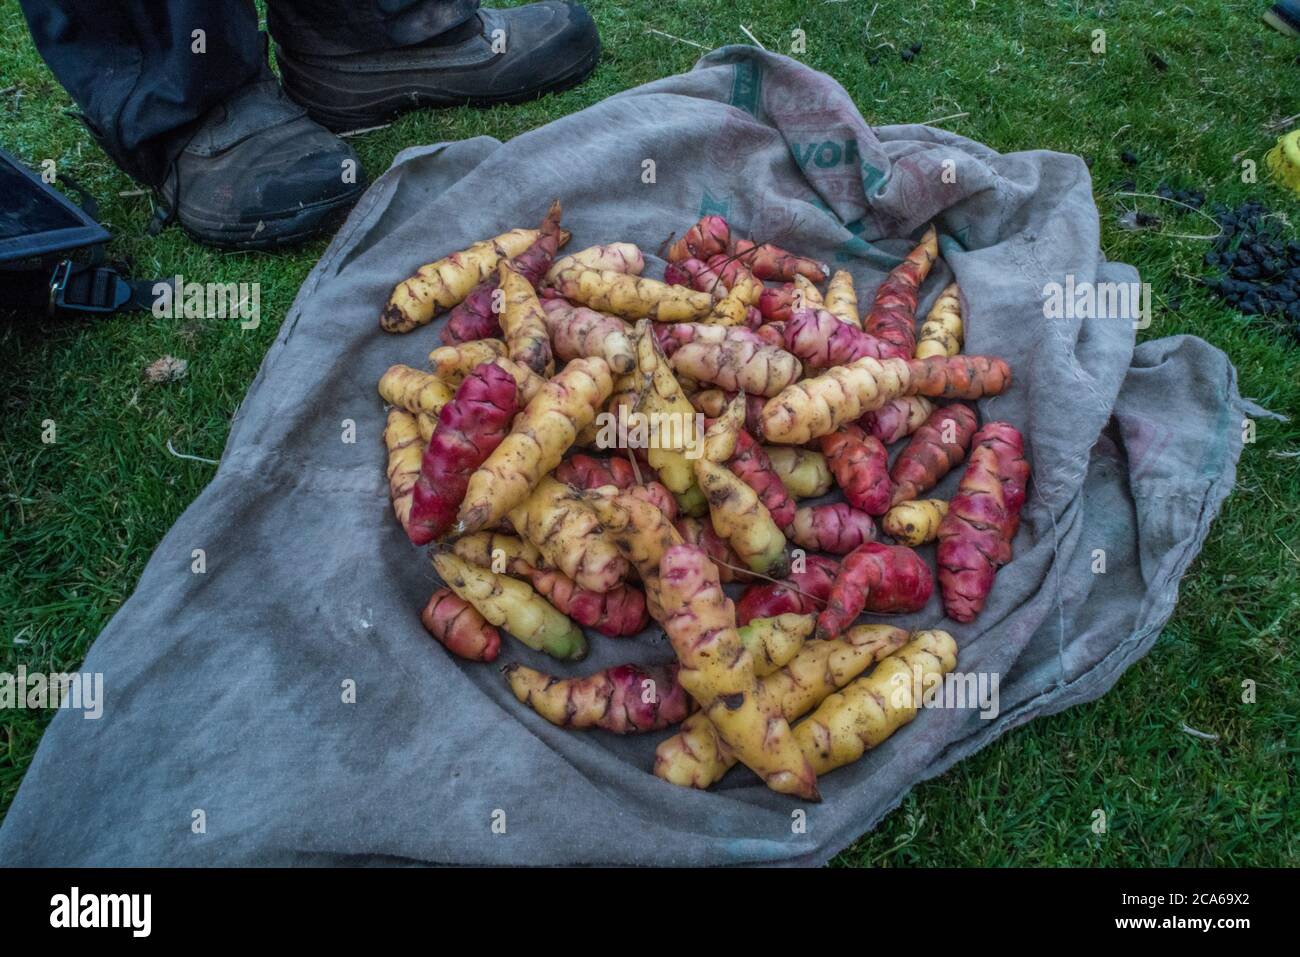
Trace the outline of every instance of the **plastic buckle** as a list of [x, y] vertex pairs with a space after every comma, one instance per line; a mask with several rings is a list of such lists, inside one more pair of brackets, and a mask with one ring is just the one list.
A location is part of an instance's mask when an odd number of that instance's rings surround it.
[[58, 306], [62, 301], [67, 282], [72, 266], [72, 261], [65, 259], [57, 265], [52, 275], [49, 290], [49, 295], [47, 305], [47, 316], [53, 316]]
[[[51, 278], [48, 312], [51, 316], [58, 310], [104, 314], [116, 312], [130, 299], [131, 293], [130, 287], [121, 281], [115, 270], [105, 266], [88, 267], [78, 270], [70, 259], [58, 263]], [[78, 283], [75, 290], [85, 296], [84, 301], [69, 300], [70, 282], [82, 276], [87, 276], [89, 281]]]

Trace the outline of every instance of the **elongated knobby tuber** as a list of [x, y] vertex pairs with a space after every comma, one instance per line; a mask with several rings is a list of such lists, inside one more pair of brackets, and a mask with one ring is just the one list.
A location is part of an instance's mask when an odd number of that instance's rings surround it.
[[598, 356], [605, 359], [614, 373], [622, 375], [631, 372], [636, 366], [636, 356], [631, 329], [623, 319], [584, 307], [575, 306], [560, 298], [542, 300], [543, 316], [557, 358], [563, 361], [586, 356]]
[[889, 508], [892, 489], [888, 468], [888, 454], [882, 443], [873, 436], [866, 435], [856, 426], [849, 424], [840, 430], [822, 438], [821, 447], [831, 471], [849, 504], [871, 515], [883, 515]]
[[732, 326], [748, 325], [749, 321], [749, 309], [755, 307], [764, 289], [762, 283], [737, 264], [731, 264], [739, 267], [728, 284], [729, 288], [727, 294], [721, 299], [716, 301], [712, 311], [704, 321], [710, 323]]
[[509, 357], [539, 375], [548, 377], [554, 373], [555, 363], [548, 331], [540, 301], [534, 288], [508, 261], [499, 265], [498, 282], [502, 295], [500, 322]]
[[403, 410], [395, 408], [389, 412], [384, 435], [387, 452], [387, 473], [390, 491], [390, 497], [396, 518], [403, 528], [409, 532], [413, 490], [420, 473], [420, 461], [424, 451], [415, 417]]
[[[791, 723], [814, 708], [836, 690], [845, 687], [871, 665], [884, 659], [908, 643], [908, 632], [885, 625], [865, 625], [854, 628], [838, 639], [806, 642], [787, 666], [760, 680], [761, 688], [769, 698], [779, 702], [782, 716]], [[736, 762], [736, 758], [706, 715], [698, 713], [684, 720], [679, 732], [661, 743], [657, 749], [654, 770], [658, 777], [680, 786], [706, 788], [721, 779]]]
[[891, 400], [875, 411], [866, 413], [857, 423], [865, 432], [874, 436], [887, 446], [917, 431], [934, 410], [934, 405], [930, 400], [920, 396], [909, 396]]
[[974, 400], [985, 396], [1001, 394], [1011, 382], [1011, 372], [1005, 361], [998, 358], [983, 356], [958, 355], [949, 358], [937, 357], [908, 361], [908, 383], [905, 394], [937, 398]]
[[799, 547], [843, 555], [848, 554], [864, 543], [875, 540], [876, 530], [872, 516], [845, 503], [834, 503], [817, 506], [805, 506], [797, 510], [790, 531], [791, 538]]
[[606, 485], [613, 485], [622, 490], [627, 490], [636, 484], [636, 477], [631, 465], [626, 459], [620, 458], [599, 459], [583, 454], [575, 455], [561, 463], [555, 470], [554, 475], [557, 480], [580, 490], [599, 488]]
[[439, 588], [433, 594], [421, 613], [421, 621], [428, 632], [451, 653], [470, 661], [491, 662], [498, 657], [501, 641], [499, 632], [470, 604], [460, 598], [447, 588]]
[[674, 371], [699, 381], [713, 383], [729, 391], [740, 391], [763, 396], [774, 396], [799, 378], [802, 370], [799, 361], [785, 350], [767, 344], [749, 330], [739, 327], [683, 323], [666, 330], [666, 348]]
[[862, 357], [885, 358], [908, 358], [897, 345], [871, 335], [854, 325], [850, 325], [823, 308], [796, 308], [790, 320], [784, 324], [782, 332], [784, 348], [798, 358], [806, 369], [813, 370], [848, 364]]
[[788, 446], [765, 446], [764, 450], [770, 464], [792, 497], [797, 499], [818, 497], [827, 493], [833, 485], [833, 477], [824, 455], [812, 450]]
[[822, 555], [807, 555], [784, 581], [752, 585], [745, 590], [737, 604], [737, 617], [741, 626], [757, 618], [772, 617], [787, 613], [800, 614], [817, 614], [828, 598], [838, 570], [838, 562]]
[[763, 344], [780, 349], [785, 350], [784, 331], [785, 322], [769, 322], [750, 327], [755, 335]]
[[749, 569], [762, 575], [783, 575], [787, 566], [784, 536], [756, 492], [721, 462], [735, 454], [737, 440], [745, 410], [738, 397], [725, 416], [715, 420], [705, 435], [705, 453], [694, 462], [695, 476], [708, 504], [708, 512], [715, 532], [724, 538]]
[[759, 245], [747, 240], [737, 240], [733, 245], [732, 254], [749, 268], [759, 279], [775, 281], [792, 281], [797, 276], [802, 276], [814, 283], [820, 283], [826, 279], [828, 268], [826, 264], [795, 255], [769, 243]]
[[1012, 541], [1019, 524], [1020, 511], [1024, 503], [1029, 472], [1020, 432], [1006, 422], [987, 423], [974, 437], [970, 459], [938, 533], [937, 557], [941, 592], [947, 615], [957, 621], [970, 622], [981, 612], [998, 568], [1012, 558]]
[[1010, 384], [1011, 372], [1003, 360], [991, 357], [958, 355], [953, 357], [915, 360], [861, 358], [846, 366], [834, 367], [785, 388], [765, 405], [762, 416], [763, 439], [783, 444], [806, 444], [810, 439], [826, 435], [901, 396], [920, 395], [930, 397], [973, 399], [999, 394]]
[[713, 300], [710, 295], [648, 278], [606, 270], [590, 269], [577, 264], [554, 273], [552, 281], [558, 293], [570, 301], [604, 312], [631, 319], [647, 318], [660, 322], [684, 322], [704, 318], [712, 310]]
[[434, 415], [422, 412], [415, 416], [417, 427], [421, 440], [426, 446], [431, 440], [437, 426], [437, 419]]
[[[719, 389], [706, 389], [694, 393], [688, 398], [693, 407], [709, 418], [717, 418], [738, 393]], [[746, 405], [745, 429], [752, 434], [758, 431], [762, 410], [766, 401], [765, 397], [744, 393]]]
[[609, 487], [576, 494], [595, 512], [603, 528], [624, 558], [635, 568], [645, 590], [647, 610], [656, 621], [662, 621], [663, 611], [659, 601], [659, 567], [663, 554], [671, 547], [682, 543], [682, 537], [664, 513], [643, 499]]
[[[441, 333], [441, 340], [448, 345], [486, 338], [501, 336], [501, 328], [495, 308], [497, 299], [498, 275], [495, 269], [450, 311]], [[511, 261], [513, 265], [535, 288], [550, 265], [559, 247], [568, 242], [569, 234], [559, 226], [561, 208], [558, 199], [551, 206], [541, 226], [538, 236], [526, 250]]]
[[955, 356], [961, 350], [963, 335], [960, 297], [957, 284], [953, 283], [944, 289], [921, 327], [914, 357], [921, 359], [933, 357]]
[[767, 287], [761, 295], [757, 305], [761, 316], [766, 322], [783, 322], [789, 320], [792, 315], [795, 289], [793, 283], [786, 283], [776, 287]]
[[[726, 464], [738, 477], [753, 489], [777, 526], [783, 531], [787, 530], [794, 519], [796, 506], [784, 482], [769, 460], [765, 450], [743, 428], [743, 421], [736, 437], [736, 450]], [[739, 407], [743, 413], [743, 399]]]
[[827, 697], [813, 714], [796, 726], [795, 735], [802, 751], [820, 774], [858, 760], [866, 750], [876, 747], [901, 727], [915, 718], [929, 686], [956, 667], [957, 649], [955, 642], [946, 631], [919, 631], [906, 646], [883, 660], [869, 676], [856, 680], [841, 692]]
[[464, 299], [451, 310], [439, 333], [440, 341], [445, 345], [452, 346], [492, 338], [500, 338], [502, 332], [498, 316], [493, 307], [497, 297], [498, 279], [495, 270], [489, 277], [477, 285]]
[[632, 585], [620, 584], [602, 593], [581, 587], [572, 579], [554, 569], [544, 570], [518, 563], [535, 590], [549, 601], [561, 612], [580, 624], [613, 638], [636, 635], [648, 624], [645, 595]]
[[948, 511], [948, 502], [938, 499], [927, 499], [903, 502], [892, 507], [882, 519], [882, 526], [886, 533], [900, 543], [915, 548], [935, 540], [941, 523]]
[[933, 578], [929, 568], [917, 553], [906, 547], [869, 542], [852, 551], [842, 560], [825, 607], [818, 616], [817, 634], [819, 638], [833, 637], [846, 629], [863, 610], [878, 613], [904, 613], [918, 611], [925, 606], [933, 591]]
[[833, 367], [816, 376], [806, 378], [787, 387], [766, 403], [760, 423], [764, 441], [802, 446], [814, 438], [830, 434], [842, 425], [856, 421], [865, 413], [879, 408], [892, 399], [906, 394], [910, 376], [907, 362], [896, 358], [881, 360], [865, 357], [849, 365]]
[[476, 340], [441, 346], [430, 352], [428, 359], [432, 374], [454, 389], [478, 365], [489, 363], [507, 354], [506, 344], [498, 338], [482, 338]]
[[753, 656], [755, 674], [762, 678], [782, 668], [794, 657], [815, 628], [815, 615], [784, 614], [779, 616], [754, 620], [738, 628], [742, 644]]
[[592, 420], [612, 389], [612, 381], [608, 365], [600, 358], [574, 359], [541, 389], [517, 417], [510, 433], [471, 477], [459, 512], [455, 532], [460, 535], [494, 524], [525, 499], [543, 476], [556, 467], [577, 436]]
[[505, 355], [506, 343], [496, 339], [482, 339], [437, 348], [430, 353], [429, 361], [436, 377], [453, 388], [457, 387], [471, 370], [483, 363], [494, 365], [511, 376], [517, 386], [517, 401], [521, 408], [532, 399], [545, 383], [545, 379], [524, 366]]
[[904, 356], [912, 357], [916, 342], [915, 315], [920, 287], [938, 256], [937, 230], [932, 226], [927, 229], [921, 241], [909, 254], [901, 264], [892, 270], [878, 289], [872, 306], [863, 323], [864, 331], [896, 345]]
[[494, 365], [484, 364], [474, 369], [459, 385], [454, 398], [439, 411], [438, 427], [423, 455], [419, 478], [414, 489], [408, 534], [414, 544], [424, 544], [442, 536], [451, 526], [466, 490], [471, 475], [499, 445], [507, 433], [517, 410], [515, 379]]
[[556, 276], [575, 268], [615, 272], [633, 276], [639, 276], [644, 268], [644, 256], [635, 244], [624, 242], [617, 242], [612, 244], [592, 246], [556, 260], [546, 273], [545, 282], [549, 285], [554, 285]]
[[433, 375], [401, 364], [391, 366], [379, 380], [378, 391], [385, 402], [403, 409], [414, 415], [422, 413], [436, 415], [445, 404], [450, 401], [454, 393], [452, 388]]
[[783, 575], [788, 567], [787, 543], [784, 535], [760, 500], [756, 492], [727, 467], [702, 457], [694, 462], [696, 477], [707, 501], [714, 530], [731, 545], [746, 567], [759, 574]]
[[964, 459], [977, 425], [975, 413], [968, 406], [957, 404], [938, 408], [915, 433], [897, 458], [890, 472], [894, 484], [891, 505], [911, 500], [935, 487], [944, 476]]
[[718, 569], [720, 580], [724, 583], [753, 581], [753, 576], [746, 570], [742, 560], [727, 541], [716, 533], [710, 521], [684, 516], [674, 519], [673, 524], [684, 542], [698, 546], [703, 549]]
[[648, 320], [641, 320], [634, 331], [638, 362], [638, 389], [635, 410], [652, 423], [658, 422], [661, 427], [651, 430], [646, 447], [646, 458], [665, 487], [677, 497], [682, 510], [690, 514], [700, 514], [706, 506], [686, 450], [694, 450], [702, 440], [694, 409], [686, 398], [654, 335]]
[[537, 547], [551, 567], [557, 568], [581, 587], [596, 592], [606, 592], [618, 586], [628, 574], [628, 566], [615, 545], [605, 534], [595, 513], [582, 501], [573, 495], [570, 487], [549, 476], [544, 476], [526, 499], [508, 513], [511, 524], [519, 534]]
[[669, 262], [677, 263], [690, 258], [706, 260], [712, 256], [726, 251], [730, 247], [731, 239], [730, 227], [725, 219], [718, 215], [708, 215], [703, 217], [669, 248], [667, 256]]
[[420, 267], [415, 274], [396, 286], [380, 318], [381, 327], [388, 332], [401, 333], [408, 332], [431, 321], [438, 308], [450, 308], [461, 302], [472, 290], [495, 270], [499, 262], [521, 254], [539, 237], [539, 230], [515, 229], [489, 240], [482, 241], [430, 264]]
[[518, 664], [510, 664], [502, 671], [515, 697], [551, 723], [560, 727], [576, 729], [596, 728], [618, 734], [642, 733], [661, 730], [681, 721], [694, 710], [694, 703], [677, 681], [678, 663], [663, 666], [624, 664], [578, 678], [557, 678]]
[[680, 285], [689, 287], [697, 291], [709, 294], [714, 300], [715, 304], [726, 296], [729, 290], [722, 281], [721, 276], [709, 268], [706, 262], [693, 258], [688, 258], [678, 262], [669, 262], [664, 271], [664, 281], [672, 285]]
[[581, 630], [524, 582], [469, 563], [450, 552], [438, 551], [432, 557], [434, 568], [443, 581], [458, 597], [474, 606], [487, 621], [498, 627], [503, 627], [527, 646], [561, 660], [581, 660], [588, 652], [586, 638]]
[[847, 270], [838, 270], [832, 275], [824, 297], [824, 305], [826, 310], [842, 322], [857, 328], [861, 328], [861, 319], [858, 309], [857, 297], [852, 276]]
[[691, 545], [675, 545], [664, 553], [658, 573], [665, 617], [661, 622], [681, 665], [678, 680], [699, 705], [731, 750], [773, 790], [815, 801], [820, 800], [815, 778], [795, 743], [777, 703], [763, 695], [750, 653], [744, 649], [736, 629], [734, 607], [722, 590], [715, 567], [702, 550]]
[[821, 308], [825, 303], [819, 290], [812, 282], [802, 275], [796, 275], [793, 280], [794, 288], [792, 303], [792, 312], [794, 316], [803, 311], [813, 311]]
[[537, 548], [531, 543], [517, 536], [493, 532], [476, 532], [458, 538], [452, 544], [452, 550], [455, 555], [472, 564], [489, 569], [499, 574], [509, 574], [515, 577], [527, 577], [531, 569], [544, 567], [545, 562]]

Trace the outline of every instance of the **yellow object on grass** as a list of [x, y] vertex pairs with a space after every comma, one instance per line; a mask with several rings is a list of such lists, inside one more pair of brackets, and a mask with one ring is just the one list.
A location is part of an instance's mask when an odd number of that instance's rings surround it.
[[1266, 167], [1273, 178], [1292, 192], [1300, 196], [1300, 128], [1280, 137], [1275, 146], [1266, 153], [1265, 158]]

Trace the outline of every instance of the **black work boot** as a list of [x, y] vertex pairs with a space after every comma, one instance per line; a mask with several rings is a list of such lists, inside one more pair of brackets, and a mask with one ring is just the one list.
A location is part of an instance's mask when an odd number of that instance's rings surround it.
[[503, 10], [481, 9], [462, 27], [425, 45], [337, 56], [299, 54], [277, 46], [277, 57], [286, 91], [318, 121], [333, 130], [357, 129], [382, 123], [402, 112], [422, 107], [477, 106], [519, 102], [577, 85], [594, 71], [600, 47], [596, 26], [583, 6], [552, 0]]
[[200, 243], [231, 249], [264, 249], [300, 243], [335, 226], [358, 199], [365, 185], [362, 169], [351, 147], [308, 117], [303, 109], [288, 99], [268, 67], [264, 77], [238, 90], [229, 100], [209, 113], [176, 159], [158, 193], [161, 201], [160, 222], [177, 219], [184, 230]]

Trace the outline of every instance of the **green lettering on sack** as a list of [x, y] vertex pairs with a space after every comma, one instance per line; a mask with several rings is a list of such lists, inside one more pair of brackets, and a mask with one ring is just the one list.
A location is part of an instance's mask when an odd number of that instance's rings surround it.
[[814, 156], [814, 162], [820, 168], [829, 168], [839, 164], [842, 157], [842, 150], [838, 143], [831, 141], [825, 141], [818, 147]]
[[885, 180], [885, 173], [864, 160], [861, 162], [861, 177], [864, 191], [867, 196], [871, 196], [875, 191]]
[[760, 100], [761, 86], [761, 67], [755, 60], [745, 60], [733, 65], [733, 83], [730, 104], [757, 117]]
[[729, 216], [730, 200], [716, 198], [705, 188], [701, 202], [699, 214], [701, 218], [711, 215], [719, 215], [725, 218]]
[[812, 158], [818, 147], [818, 144], [809, 144], [791, 143], [791, 149], [795, 159], [796, 163], [800, 169], [804, 169]]

